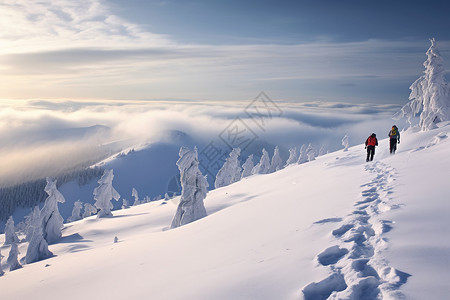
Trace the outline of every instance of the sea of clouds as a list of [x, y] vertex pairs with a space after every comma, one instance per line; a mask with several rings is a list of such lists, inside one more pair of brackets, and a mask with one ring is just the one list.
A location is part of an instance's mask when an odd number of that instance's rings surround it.
[[[364, 143], [367, 136], [374, 132], [381, 138], [385, 137], [393, 124], [392, 115], [401, 107], [397, 105], [377, 104], [358, 104], [319, 102], [301, 103], [280, 101], [266, 97], [262, 103], [258, 97], [244, 101], [227, 102], [187, 101], [45, 101], [36, 100], [3, 102], [0, 108], [0, 155], [2, 159], [2, 166], [0, 170], [0, 185], [5, 186], [45, 176], [54, 176], [65, 170], [95, 163], [100, 159], [126, 148], [144, 144], [151, 144], [171, 141], [174, 132], [185, 134], [192, 143], [199, 146], [199, 150], [213, 141], [234, 141], [235, 145], [248, 146], [250, 142], [257, 142], [262, 145], [276, 145], [285, 150], [291, 147], [312, 143], [316, 148], [324, 147], [328, 151], [342, 149], [341, 139], [347, 133], [351, 145]], [[232, 135], [246, 129], [247, 135], [241, 138]]]

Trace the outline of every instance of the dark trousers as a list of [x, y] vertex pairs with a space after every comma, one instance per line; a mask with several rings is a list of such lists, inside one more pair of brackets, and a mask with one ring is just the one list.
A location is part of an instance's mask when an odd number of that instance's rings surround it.
[[373, 157], [375, 153], [375, 146], [367, 146], [367, 156], [366, 161], [372, 161], [373, 159]]
[[390, 138], [390, 152], [391, 154], [395, 154], [395, 152], [397, 148], [397, 139], [395, 138]]

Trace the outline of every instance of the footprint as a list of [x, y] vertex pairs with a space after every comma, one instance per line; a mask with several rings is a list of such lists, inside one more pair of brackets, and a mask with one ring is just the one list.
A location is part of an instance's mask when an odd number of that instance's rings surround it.
[[368, 265], [369, 259], [365, 258], [363, 259], [357, 259], [352, 262], [352, 267], [355, 271], [360, 273], [361, 276], [359, 277], [365, 277], [372, 276], [378, 279], [379, 279], [379, 275], [378, 274], [374, 268]]
[[334, 236], [339, 237], [343, 235], [349, 230], [353, 228], [355, 226], [352, 224], [345, 224], [343, 225], [337, 229], [333, 230], [332, 233]]
[[337, 263], [339, 260], [349, 252], [349, 250], [345, 248], [340, 248], [338, 245], [327, 248], [319, 254], [317, 256], [318, 261], [321, 265], [326, 266]]
[[344, 291], [347, 287], [347, 285], [342, 274], [338, 273], [335, 273], [321, 281], [317, 283], [313, 282], [304, 287], [302, 291], [304, 296], [304, 300], [326, 300], [334, 292]]

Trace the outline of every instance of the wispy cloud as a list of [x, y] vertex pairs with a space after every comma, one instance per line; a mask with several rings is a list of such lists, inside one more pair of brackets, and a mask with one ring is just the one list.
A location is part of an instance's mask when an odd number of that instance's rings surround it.
[[[0, 81], [5, 82], [0, 88], [2, 98], [96, 98], [119, 99], [166, 98], [231, 99], [247, 99], [262, 89], [273, 91], [288, 99], [312, 100], [316, 98], [332, 99], [332, 86], [341, 86], [350, 83], [361, 88], [371, 82], [405, 82], [421, 72], [422, 54], [427, 47], [426, 42], [369, 40], [360, 42], [338, 43], [327, 40], [292, 45], [274, 44], [206, 45], [180, 43], [167, 36], [153, 33], [114, 14], [105, 2], [97, 0], [70, 1], [65, 0], [53, 1], [5, 0], [0, 5], [0, 28], [8, 28], [0, 33]], [[356, 89], [347, 89], [344, 95], [355, 96]], [[366, 95], [365, 100], [378, 97], [375, 95]]]

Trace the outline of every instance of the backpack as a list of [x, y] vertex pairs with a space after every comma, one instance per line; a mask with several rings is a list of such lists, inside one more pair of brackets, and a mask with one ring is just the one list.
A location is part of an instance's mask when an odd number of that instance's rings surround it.
[[397, 137], [398, 135], [398, 129], [395, 125], [391, 130], [390, 138], [391, 137]]
[[377, 141], [376, 137], [372, 136], [369, 136], [367, 140], [367, 145], [369, 146], [373, 146], [377, 145]]

